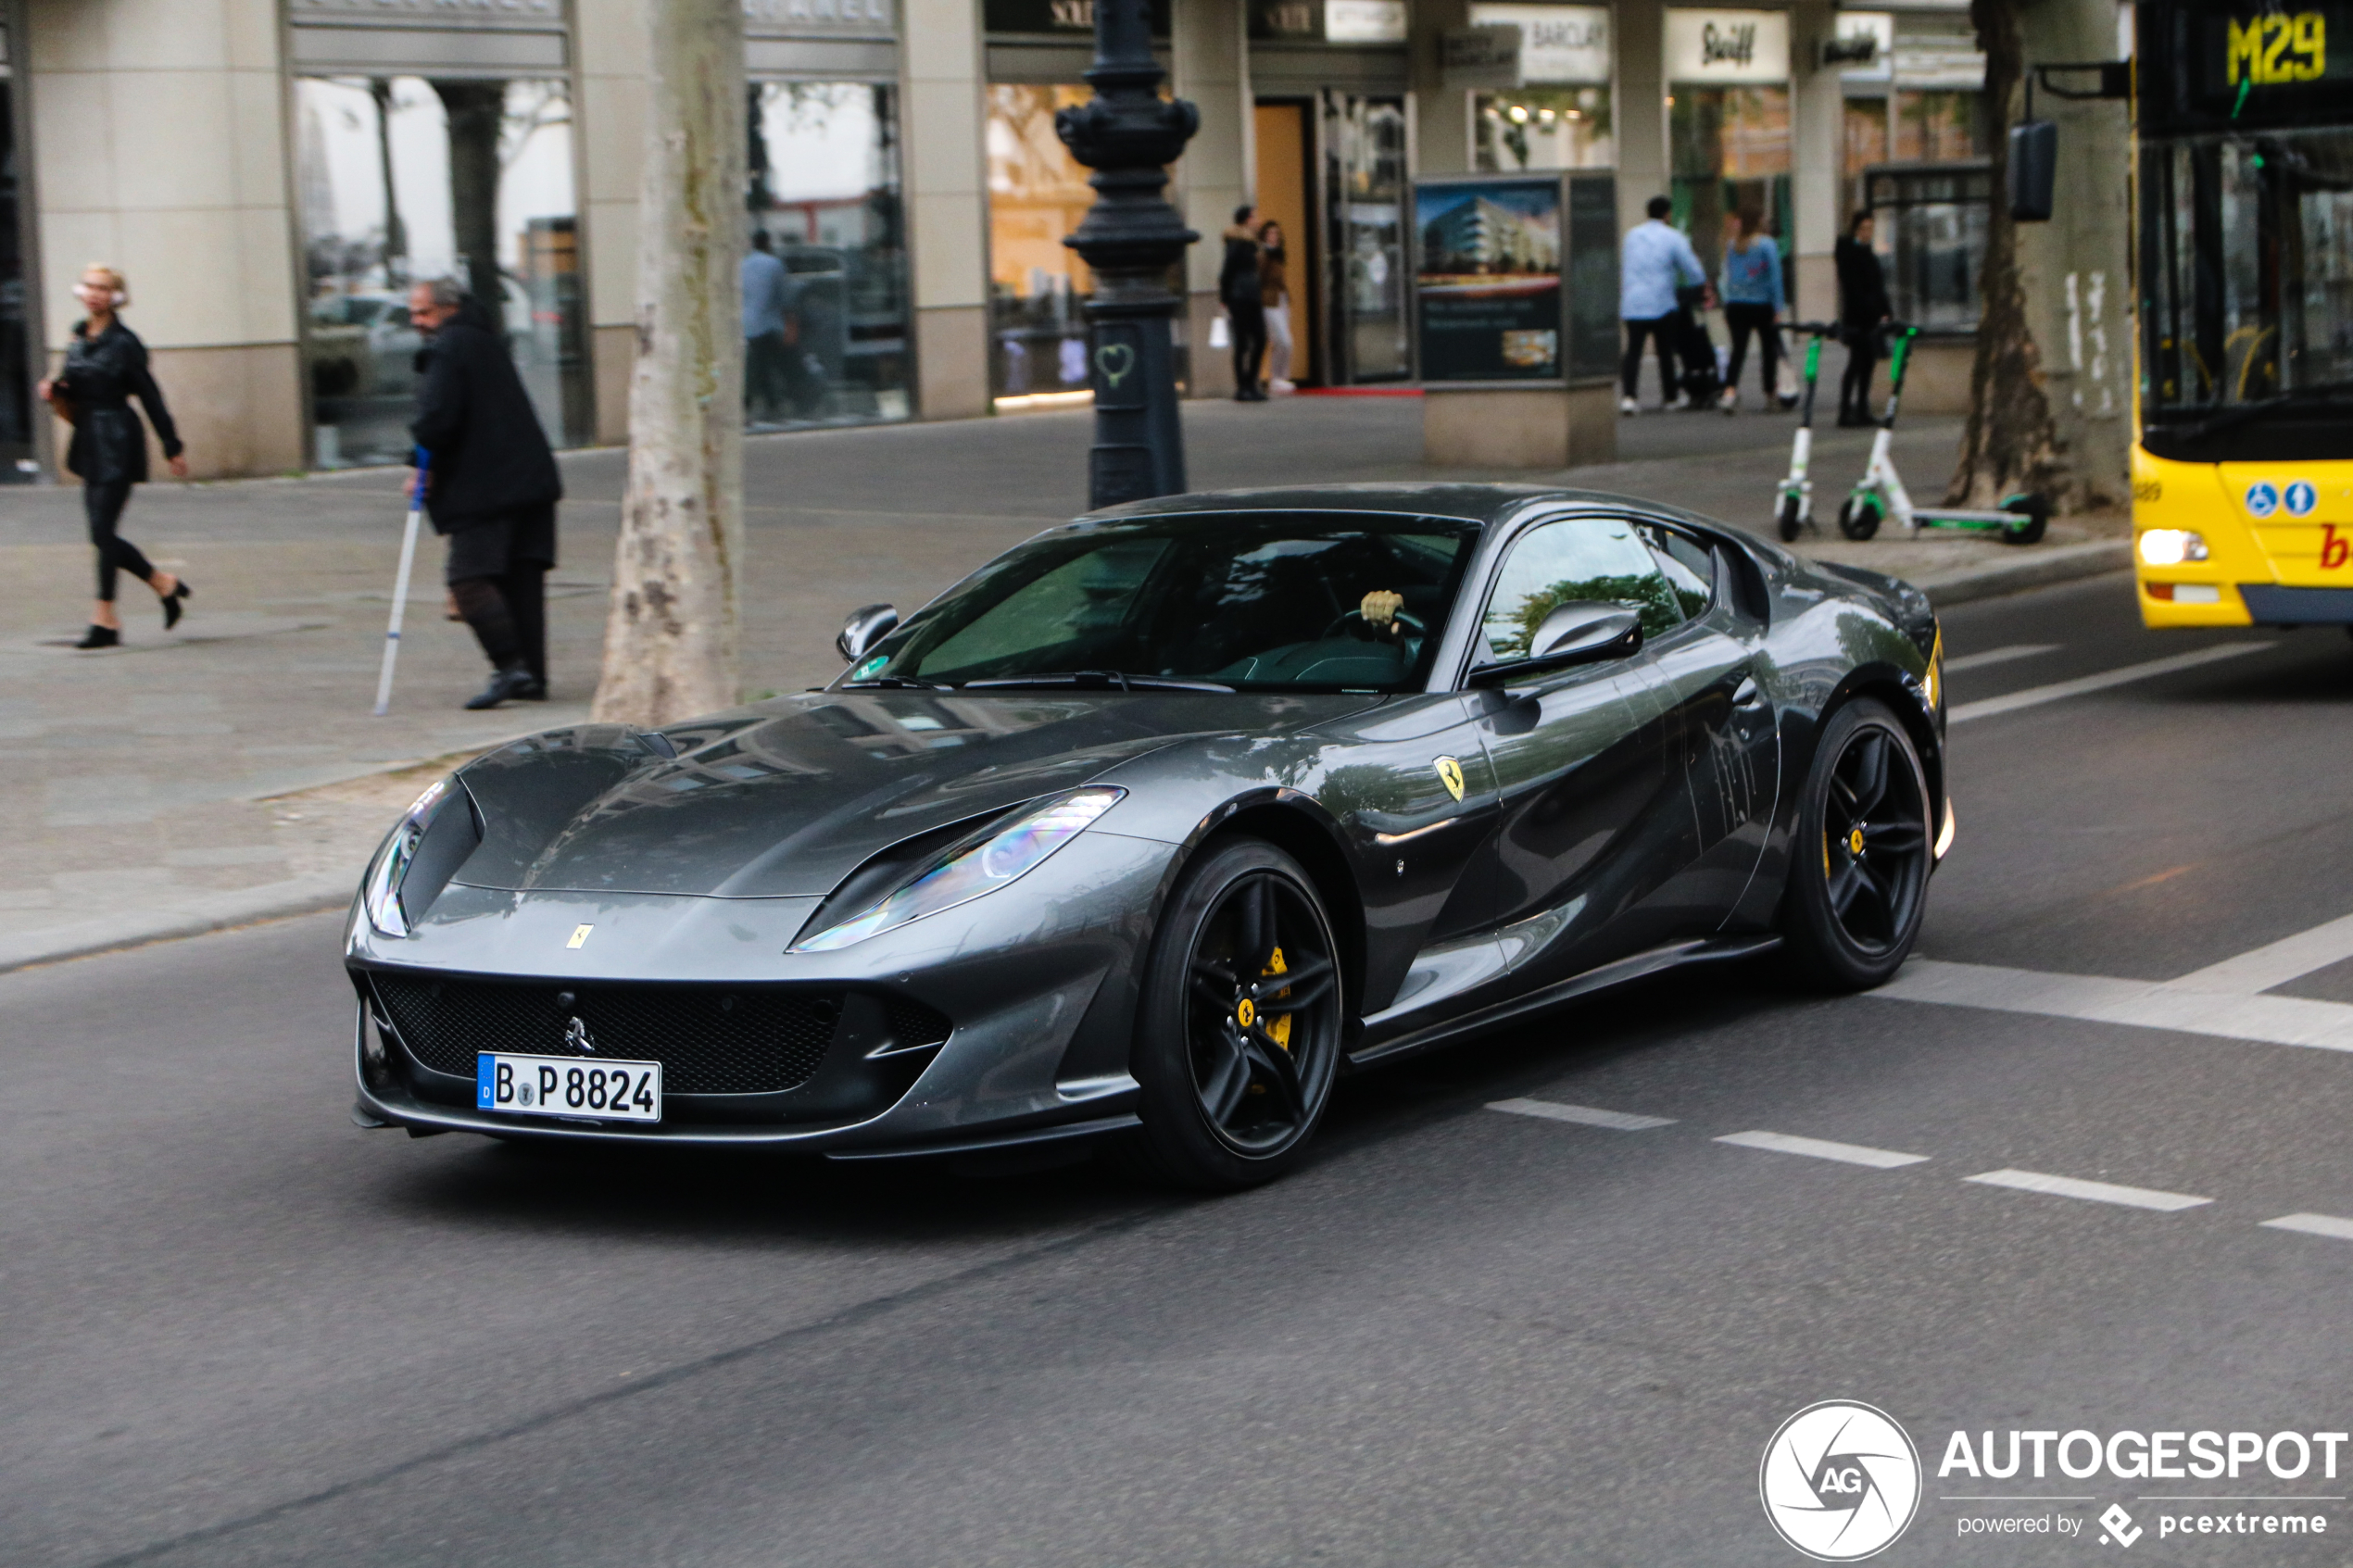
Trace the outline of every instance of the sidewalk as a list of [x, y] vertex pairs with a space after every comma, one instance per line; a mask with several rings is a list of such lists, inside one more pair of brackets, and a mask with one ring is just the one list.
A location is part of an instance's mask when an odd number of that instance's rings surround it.
[[[397, 474], [382, 471], [211, 485], [148, 484], [133, 497], [123, 532], [195, 587], [187, 619], [169, 635], [144, 588], [124, 594], [125, 648], [77, 653], [91, 568], [77, 492], [69, 488], [0, 491], [0, 736], [16, 743], [0, 787], [0, 968], [343, 902], [389, 820], [454, 757], [585, 717], [598, 655], [625, 455], [611, 449], [567, 456], [561, 567], [550, 577], [551, 701], [474, 715], [457, 706], [481, 685], [485, 670], [466, 629], [440, 619], [438, 541], [422, 548], [392, 716], [369, 717], [402, 519]], [[1068, 411], [983, 420], [756, 437], [747, 445], [746, 687], [753, 696], [820, 684], [838, 672], [831, 641], [848, 609], [875, 601], [916, 606], [1006, 546], [1082, 510], [1089, 413]], [[1780, 415], [1653, 414], [1622, 422], [1620, 462], [1554, 474], [1483, 474], [1421, 464], [1418, 399], [1300, 397], [1263, 405], [1187, 404], [1190, 482], [1197, 489], [1352, 481], [1504, 478], [1647, 495], [1764, 531], [1793, 422]], [[1850, 543], [1809, 537], [1800, 550], [1907, 576], [1944, 601], [2125, 565], [2120, 519], [2055, 523], [2045, 545], [2020, 550], [1971, 535]], [[1918, 494], [1935, 495], [1951, 467], [1959, 421], [1918, 420], [1897, 434], [1896, 459]], [[1826, 513], [1863, 465], [1869, 432], [1818, 430], [1814, 471]]]

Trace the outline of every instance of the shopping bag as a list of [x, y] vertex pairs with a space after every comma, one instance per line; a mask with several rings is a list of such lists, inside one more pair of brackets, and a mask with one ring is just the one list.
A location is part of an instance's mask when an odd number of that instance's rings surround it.
[[1213, 318], [1209, 333], [1209, 347], [1214, 350], [1228, 349], [1231, 345], [1229, 318], [1222, 312]]
[[1784, 358], [1778, 362], [1777, 398], [1784, 408], [1794, 406], [1801, 393], [1800, 380], [1793, 365], [1789, 358]]

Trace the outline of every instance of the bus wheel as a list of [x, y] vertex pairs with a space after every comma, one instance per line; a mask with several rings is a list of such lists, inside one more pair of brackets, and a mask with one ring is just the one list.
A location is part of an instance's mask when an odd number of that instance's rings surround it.
[[1870, 539], [1878, 533], [1883, 515], [1883, 506], [1876, 495], [1868, 494], [1851, 497], [1842, 506], [1838, 521], [1841, 533], [1847, 539], [1859, 542]]
[[1787, 495], [1782, 498], [1777, 518], [1779, 536], [1785, 543], [1793, 542], [1799, 537], [1801, 530], [1800, 507], [1798, 496]]
[[2045, 535], [2050, 511], [2049, 502], [2039, 494], [2022, 493], [2007, 497], [2001, 504], [2001, 510], [2017, 515], [2020, 521], [2002, 526], [2001, 538], [2007, 544], [2025, 546], [2039, 542]]

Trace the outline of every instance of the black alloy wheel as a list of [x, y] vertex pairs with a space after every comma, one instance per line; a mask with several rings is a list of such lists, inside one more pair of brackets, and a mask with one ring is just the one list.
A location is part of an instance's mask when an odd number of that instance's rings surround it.
[[1923, 915], [1932, 859], [1928, 790], [1915, 744], [1893, 712], [1874, 699], [1858, 699], [1834, 712], [1826, 726], [1803, 801], [1781, 924], [1790, 957], [1801, 975], [1841, 991], [1869, 988], [1892, 977], [1911, 950]]
[[1318, 1123], [1327, 1102], [1340, 1059], [1343, 992], [1332, 928], [1312, 883], [1292, 859], [1261, 840], [1238, 839], [1212, 848], [1185, 873], [1154, 935], [1139, 1010], [1134, 1059], [1143, 1127], [1129, 1148], [1149, 1175], [1195, 1189], [1230, 1191], [1265, 1182], [1289, 1169]]

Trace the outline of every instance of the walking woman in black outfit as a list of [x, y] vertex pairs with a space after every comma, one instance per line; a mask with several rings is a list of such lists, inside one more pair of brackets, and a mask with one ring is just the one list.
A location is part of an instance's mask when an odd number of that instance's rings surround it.
[[179, 621], [191, 588], [182, 579], [156, 570], [137, 547], [115, 532], [132, 486], [148, 479], [145, 433], [128, 399], [137, 395], [157, 434], [173, 477], [185, 478], [189, 469], [172, 420], [150, 371], [145, 345], [120, 319], [117, 311], [128, 302], [127, 286], [120, 271], [96, 263], [85, 269], [74, 293], [89, 314], [74, 330], [61, 374], [41, 383], [37, 393], [74, 424], [66, 467], [82, 480], [90, 536], [97, 553], [96, 591], [89, 630], [77, 648], [117, 646], [121, 626], [114, 606], [118, 572], [126, 571], [148, 584], [158, 596], [167, 631]]
[[1846, 370], [1841, 383], [1838, 424], [1843, 427], [1869, 425], [1874, 422], [1869, 408], [1869, 385], [1882, 348], [1881, 328], [1891, 317], [1891, 306], [1880, 261], [1873, 246], [1874, 219], [1869, 208], [1855, 213], [1848, 234], [1837, 240], [1833, 255], [1841, 301], [1841, 336], [1848, 350]]

